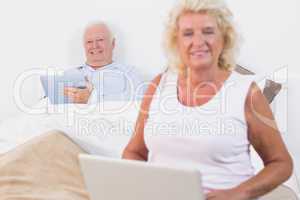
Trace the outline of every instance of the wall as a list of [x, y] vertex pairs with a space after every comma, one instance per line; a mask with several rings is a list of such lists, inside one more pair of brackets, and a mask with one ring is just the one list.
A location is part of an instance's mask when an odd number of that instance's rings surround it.
[[[81, 39], [82, 29], [88, 21], [101, 20], [108, 21], [117, 36], [117, 46], [115, 54], [115, 60], [134, 65], [148, 80], [165, 68], [165, 62], [161, 45], [161, 37], [168, 10], [175, 1], [173, 0], [153, 1], [129, 0], [125, 1], [113, 0], [95, 0], [81, 1], [53, 0], [49, 1], [31, 0], [23, 1], [11, 0], [0, 2], [0, 22], [1, 26], [0, 49], [0, 59], [2, 66], [1, 84], [0, 88], [1, 92], [0, 107], [1, 111], [0, 120], [17, 115], [19, 111], [14, 102], [13, 94], [14, 82], [22, 72], [36, 68], [56, 67], [65, 68], [72, 66], [77, 66], [84, 62]], [[299, 95], [298, 88], [300, 73], [298, 54], [300, 29], [298, 20], [300, 15], [297, 11], [300, 7], [300, 0], [280, 0], [276, 1], [266, 0], [253, 0], [243, 1], [227, 0], [235, 15], [238, 28], [243, 36], [241, 51], [239, 62], [261, 75], [272, 75], [281, 69], [288, 69], [286, 76], [280, 72], [279, 80], [285, 84], [287, 99], [287, 135], [289, 148], [296, 157], [299, 152], [297, 141], [300, 141], [297, 122], [300, 113], [298, 103]], [[22, 94], [25, 102], [29, 105], [36, 101], [40, 94], [40, 85], [36, 84], [38, 77], [34, 76], [22, 84]]]

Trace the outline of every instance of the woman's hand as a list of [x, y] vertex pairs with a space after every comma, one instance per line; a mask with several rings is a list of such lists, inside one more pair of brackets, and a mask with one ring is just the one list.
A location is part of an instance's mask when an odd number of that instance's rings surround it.
[[246, 195], [246, 194], [241, 191], [240, 191], [237, 189], [230, 189], [226, 190], [213, 190], [209, 193], [206, 196], [206, 200], [249, 200], [249, 199]]

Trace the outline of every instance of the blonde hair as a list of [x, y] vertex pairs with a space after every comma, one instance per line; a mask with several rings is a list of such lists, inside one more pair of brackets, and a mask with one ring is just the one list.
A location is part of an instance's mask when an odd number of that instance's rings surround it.
[[178, 21], [180, 17], [184, 14], [188, 12], [197, 13], [205, 13], [212, 16], [216, 18], [217, 24], [223, 35], [224, 43], [224, 48], [219, 58], [218, 65], [221, 69], [229, 70], [235, 68], [235, 52], [237, 48], [237, 34], [234, 27], [232, 20], [232, 13], [227, 7], [223, 0], [180, 0], [179, 4], [172, 9], [169, 18], [166, 28], [165, 35], [164, 46], [168, 59], [169, 67], [179, 69], [179, 71], [184, 71], [185, 67], [182, 61], [178, 52], [177, 45], [177, 41]]

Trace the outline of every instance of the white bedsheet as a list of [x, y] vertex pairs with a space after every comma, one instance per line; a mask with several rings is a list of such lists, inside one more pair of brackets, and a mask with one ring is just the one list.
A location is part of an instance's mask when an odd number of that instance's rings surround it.
[[43, 101], [45, 111], [40, 114], [33, 114], [25, 113], [17, 117], [5, 120], [0, 125], [0, 154], [7, 152], [35, 137], [54, 129], [63, 131], [69, 137], [89, 153], [101, 155], [119, 157], [123, 149], [130, 139], [135, 123], [139, 108], [139, 102], [108, 102], [92, 106], [71, 104], [67, 105], [48, 105]]

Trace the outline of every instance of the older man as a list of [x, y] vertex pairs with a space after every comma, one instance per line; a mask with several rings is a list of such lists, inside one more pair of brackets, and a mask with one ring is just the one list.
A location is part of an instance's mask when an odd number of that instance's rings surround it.
[[86, 78], [87, 83], [86, 88], [82, 88], [66, 87], [64, 90], [64, 94], [72, 99], [72, 103], [96, 103], [102, 100], [120, 100], [137, 99], [141, 98], [144, 91], [144, 88], [142, 80], [134, 68], [129, 66], [114, 62], [112, 58], [113, 56], [113, 50], [115, 46], [115, 39], [107, 25], [99, 22], [87, 26], [84, 35], [84, 46], [86, 58], [86, 63], [82, 66], [72, 69], [66, 71], [65, 74], [74, 72], [74, 70], [78, 70], [83, 73]]

